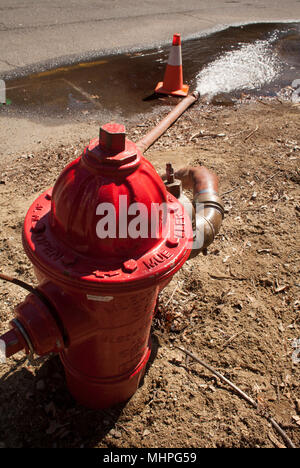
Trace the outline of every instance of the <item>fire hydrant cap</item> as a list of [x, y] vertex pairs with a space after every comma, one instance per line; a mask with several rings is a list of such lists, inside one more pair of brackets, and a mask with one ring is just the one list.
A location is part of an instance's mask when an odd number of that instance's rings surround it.
[[[23, 233], [23, 242], [26, 253], [37, 268], [54, 281], [62, 281], [72, 286], [89, 288], [93, 292], [101, 286], [109, 287], [115, 285], [125, 288], [127, 283], [145, 282], [149, 284], [158, 278], [174, 274], [189, 256], [192, 234], [189, 217], [182, 210], [182, 205], [171, 195], [167, 193], [164, 183], [148, 160], [144, 158], [134, 143], [126, 138], [124, 125], [110, 123], [101, 127], [99, 138], [91, 141], [81, 156], [69, 164], [62, 172], [55, 184], [53, 190], [48, 190], [33, 203], [26, 216]], [[178, 236], [183, 235], [174, 242], [174, 235], [165, 234], [171, 226], [174, 231], [174, 225]], [[173, 206], [164, 219], [161, 214], [161, 206]], [[153, 214], [158, 221], [153, 228]], [[181, 234], [185, 225], [185, 235]]]

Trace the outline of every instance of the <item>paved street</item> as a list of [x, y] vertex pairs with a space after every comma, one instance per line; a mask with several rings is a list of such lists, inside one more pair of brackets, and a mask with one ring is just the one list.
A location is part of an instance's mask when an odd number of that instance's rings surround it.
[[63, 62], [87, 58], [114, 50], [123, 50], [139, 47], [146, 47], [151, 45], [170, 41], [174, 32], [179, 32], [185, 38], [228, 25], [251, 22], [294, 20], [300, 20], [300, 0], [263, 0], [222, 1], [218, 0], [151, 0], [89, 0], [0, 0], [0, 73], [2, 77], [13, 70], [19, 71], [34, 64], [47, 63], [56, 66]]
[[[0, 0], [0, 77], [5, 79], [31, 71], [44, 69], [91, 58], [112, 51], [152, 47], [161, 43], [170, 44], [174, 32], [179, 32], [184, 39], [235, 24], [256, 22], [291, 21], [300, 20], [300, 0], [246, 0], [236, 1], [200, 0], [101, 0]], [[19, 153], [30, 152], [51, 145], [65, 144], [97, 134], [97, 121], [106, 118], [102, 114], [94, 125], [87, 117], [84, 122], [77, 122], [76, 118], [70, 123], [61, 118], [54, 121], [48, 115], [42, 118], [26, 112], [14, 115], [13, 106], [4, 110], [0, 117], [0, 159], [14, 156]]]

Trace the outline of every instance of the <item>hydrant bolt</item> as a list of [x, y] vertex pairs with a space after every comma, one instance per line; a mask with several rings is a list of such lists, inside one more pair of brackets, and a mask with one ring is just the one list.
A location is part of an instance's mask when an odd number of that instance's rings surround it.
[[136, 261], [134, 260], [129, 260], [123, 263], [123, 267], [126, 272], [131, 273], [135, 271], [138, 267], [138, 265]]

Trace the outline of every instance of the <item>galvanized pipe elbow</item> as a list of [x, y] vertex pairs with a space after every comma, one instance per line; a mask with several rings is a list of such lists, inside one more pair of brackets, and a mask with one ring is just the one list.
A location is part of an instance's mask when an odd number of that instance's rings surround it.
[[195, 234], [193, 248], [189, 258], [193, 258], [208, 247], [214, 240], [220, 230], [224, 215], [224, 208], [221, 199], [217, 194], [211, 193], [207, 193], [203, 194], [199, 194], [194, 198], [195, 218]]
[[218, 177], [204, 166], [190, 167], [181, 169], [175, 173], [175, 177], [181, 180], [184, 186], [193, 188], [194, 197], [193, 201], [195, 218], [194, 221], [194, 238], [193, 247], [189, 258], [193, 258], [199, 253], [204, 250], [213, 242], [221, 227], [224, 216], [224, 209], [222, 201], [218, 194]]

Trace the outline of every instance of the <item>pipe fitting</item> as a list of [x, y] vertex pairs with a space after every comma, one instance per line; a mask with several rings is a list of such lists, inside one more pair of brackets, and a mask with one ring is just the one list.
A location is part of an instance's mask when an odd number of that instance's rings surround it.
[[[15, 310], [18, 327], [21, 333], [22, 333], [21, 325], [27, 335], [27, 337], [23, 334], [25, 341], [29, 340], [35, 353], [41, 356], [62, 351], [64, 347], [64, 342], [62, 333], [48, 305], [35, 294], [29, 294], [24, 301], [24, 302], [17, 306], [16, 310]], [[15, 328], [14, 319], [11, 324]]]
[[[207, 247], [213, 242], [220, 229], [224, 215], [224, 209], [222, 201], [218, 194], [218, 177], [204, 166], [189, 167], [182, 168], [175, 173], [175, 181], [180, 181], [184, 188], [192, 188], [194, 194], [192, 214], [192, 219], [194, 231], [193, 245], [191, 253], [189, 258], [193, 258], [201, 252], [205, 252]], [[168, 189], [168, 184], [166, 184]]]
[[213, 242], [221, 227], [224, 216], [224, 207], [221, 198], [214, 192], [212, 193], [196, 194], [193, 201], [195, 212], [196, 235], [195, 236], [193, 249], [189, 258], [193, 258], [200, 252], [204, 250]]
[[31, 293], [26, 298], [23, 303], [19, 304], [15, 310], [16, 318], [10, 322], [12, 329], [0, 337], [5, 344], [5, 352], [7, 358], [22, 350], [31, 355], [36, 354], [40, 356], [63, 351], [64, 343], [63, 335], [51, 311], [48, 306], [38, 295]]

